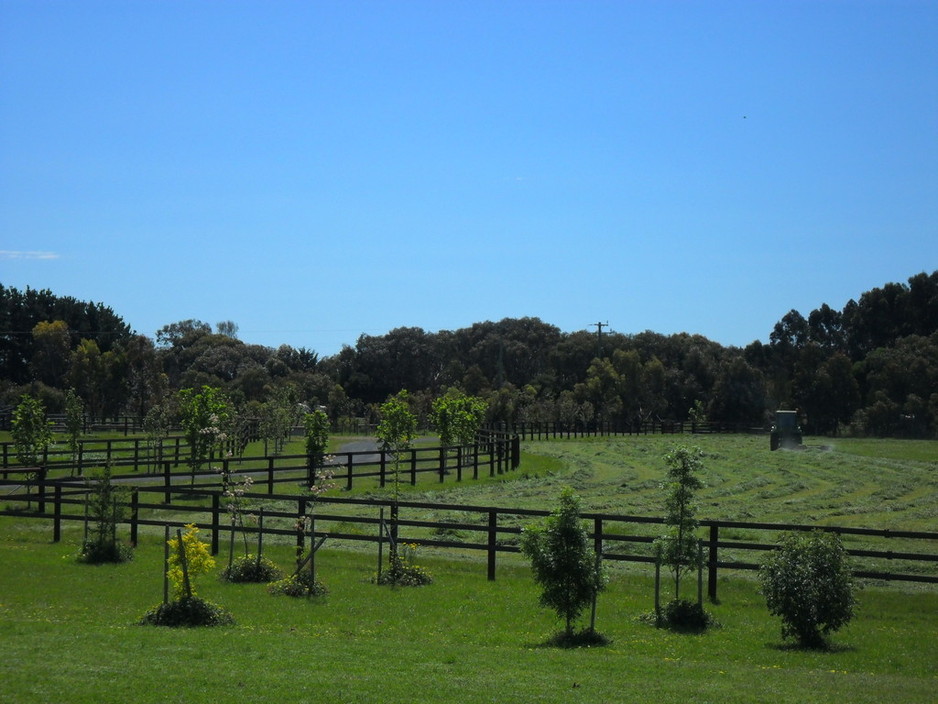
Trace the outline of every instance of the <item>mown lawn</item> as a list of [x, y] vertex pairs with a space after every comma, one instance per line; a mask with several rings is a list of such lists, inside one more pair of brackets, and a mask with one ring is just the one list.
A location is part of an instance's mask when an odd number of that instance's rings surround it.
[[[938, 682], [938, 592], [869, 588], [862, 590], [857, 618], [835, 637], [830, 652], [805, 651], [785, 646], [752, 581], [734, 577], [721, 583], [721, 603], [709, 607], [723, 626], [702, 635], [677, 635], [642, 623], [637, 618], [652, 607], [652, 584], [649, 574], [614, 572], [610, 588], [600, 599], [597, 626], [613, 643], [603, 648], [564, 650], [543, 645], [559, 625], [552, 613], [540, 609], [527, 568], [519, 563], [500, 564], [497, 582], [488, 582], [474, 561], [427, 560], [436, 583], [420, 589], [392, 589], [371, 584], [375, 554], [323, 549], [318, 572], [332, 591], [325, 599], [310, 601], [268, 596], [261, 585], [226, 585], [207, 577], [200, 594], [231, 609], [238, 623], [230, 628], [179, 630], [134, 625], [162, 596], [160, 539], [146, 535], [133, 562], [119, 566], [88, 567], [73, 561], [80, 534], [69, 529], [62, 543], [50, 544], [46, 525], [3, 516], [0, 520], [0, 700], [25, 704], [57, 702], [317, 702], [783, 702], [932, 702]], [[269, 555], [286, 567], [293, 553], [287, 546], [272, 545]]]
[[663, 435], [532, 442], [522, 444], [526, 453], [555, 458], [562, 468], [532, 482], [513, 484], [510, 490], [478, 486], [473, 500], [489, 497], [500, 505], [540, 505], [545, 494], [552, 495], [561, 484], [571, 484], [583, 498], [584, 510], [641, 515], [660, 515], [662, 496], [660, 485], [665, 473], [664, 454], [675, 445], [697, 445], [704, 451], [703, 489], [699, 492], [700, 518], [808, 523], [913, 530], [935, 530], [938, 525], [938, 441], [914, 441], [807, 438], [804, 450], [770, 452], [766, 436], [726, 435]]

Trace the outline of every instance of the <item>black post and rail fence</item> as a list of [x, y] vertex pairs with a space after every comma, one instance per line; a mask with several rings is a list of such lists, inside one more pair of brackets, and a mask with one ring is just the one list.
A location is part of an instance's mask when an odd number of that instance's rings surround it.
[[[203, 470], [191, 472], [183, 443], [168, 443], [161, 460], [140, 473], [142, 454], [135, 440], [106, 441], [96, 458], [77, 462], [51, 461], [43, 467], [9, 467], [0, 468], [1, 515], [52, 522], [52, 540], [61, 540], [64, 523], [88, 520], [83, 507], [93, 484], [78, 476], [84, 468], [110, 463], [113, 481], [129, 489], [125, 521], [132, 544], [137, 542], [141, 529], [175, 527], [195, 523], [210, 530], [213, 551], [218, 552], [221, 531], [263, 533], [263, 539], [296, 538], [296, 522], [309, 505], [309, 465], [307, 455], [278, 455], [254, 457], [226, 457], [206, 462]], [[758, 570], [760, 554], [772, 549], [781, 530], [838, 532], [856, 563], [858, 577], [890, 581], [938, 584], [938, 532], [908, 531], [715, 520], [701, 520], [701, 544], [708, 595], [716, 600], [720, 573]], [[395, 455], [381, 450], [335, 453], [328, 460], [335, 484], [346, 491], [379, 489], [396, 480], [413, 485], [493, 477], [519, 468], [521, 437], [531, 437], [535, 427], [520, 426], [513, 432], [483, 431], [475, 443], [457, 448], [415, 447]], [[402, 540], [435, 549], [484, 553], [488, 578], [495, 579], [498, 555], [518, 553], [523, 523], [549, 514], [543, 510], [398, 501], [396, 527]], [[654, 565], [652, 543], [663, 531], [663, 518], [585, 512], [584, 519], [592, 522], [592, 539], [604, 561]], [[316, 537], [328, 534], [331, 542], [381, 541], [382, 514], [394, 506], [390, 498], [316, 497]], [[266, 517], [263, 526], [231, 526], [220, 487], [222, 474], [233, 482], [250, 475], [253, 487], [243, 498]], [[548, 426], [539, 424], [537, 432], [543, 437]], [[165, 518], [169, 508], [174, 518]]]
[[[434, 549], [484, 554], [488, 579], [495, 580], [498, 556], [520, 552], [519, 539], [524, 523], [550, 514], [546, 510], [460, 505], [367, 498], [318, 497], [283, 493], [248, 492], [243, 497], [252, 512], [263, 511], [263, 526], [232, 525], [220, 489], [173, 487], [167, 503], [164, 487], [143, 485], [129, 488], [124, 521], [130, 542], [136, 544], [142, 529], [151, 528], [154, 535], [161, 535], [164, 528], [194, 523], [209, 531], [213, 553], [219, 550], [222, 533], [263, 533], [263, 541], [296, 539], [296, 521], [306, 513], [310, 501], [316, 502], [316, 538], [328, 535], [330, 542], [379, 542], [384, 513], [397, 509], [396, 528], [402, 541]], [[822, 530], [840, 534], [855, 562], [857, 577], [887, 581], [938, 584], [938, 532], [907, 531], [731, 521], [701, 520], [701, 539], [708, 596], [716, 601], [720, 574], [759, 569], [759, 555], [774, 548], [779, 532]], [[42, 481], [31, 493], [7, 494], [0, 515], [50, 522], [52, 540], [61, 541], [63, 524], [88, 520], [83, 507], [91, 487], [83, 481]], [[663, 518], [584, 512], [583, 519], [591, 523], [591, 537], [604, 561], [654, 565], [652, 542], [663, 530]], [[0, 491], [14, 483], [0, 481]], [[42, 506], [35, 500], [40, 493], [44, 498]], [[174, 518], [165, 517], [169, 508]]]
[[[236, 480], [239, 475], [251, 475], [255, 485], [265, 483], [268, 493], [274, 494], [276, 484], [293, 483], [308, 479], [309, 463], [306, 454], [289, 454], [249, 457], [211, 457], [203, 462], [203, 468], [194, 472], [190, 469], [184, 441], [181, 450], [175, 449], [158, 461], [141, 460], [136, 456], [121, 456], [114, 450], [96, 458], [93, 465], [89, 462], [50, 461], [40, 467], [8, 466], [0, 469], [0, 480], [19, 480], [28, 486], [41, 479], [63, 481], [83, 475], [83, 470], [110, 465], [113, 480], [125, 482], [161, 482], [168, 495], [175, 486], [186, 484], [191, 488], [216, 485], [222, 472]], [[520, 440], [515, 434], [483, 432], [475, 444], [445, 448], [416, 446], [402, 452], [397, 464], [393, 452], [379, 449], [353, 452], [340, 452], [330, 455], [327, 465], [332, 471], [334, 480], [349, 490], [364, 486], [384, 488], [393, 478], [396, 465], [399, 469], [398, 480], [417, 485], [419, 475], [432, 475], [440, 484], [451, 478], [461, 482], [467, 476], [477, 480], [481, 473], [491, 477], [517, 469], [520, 464]], [[139, 472], [140, 467], [146, 467], [146, 473]]]

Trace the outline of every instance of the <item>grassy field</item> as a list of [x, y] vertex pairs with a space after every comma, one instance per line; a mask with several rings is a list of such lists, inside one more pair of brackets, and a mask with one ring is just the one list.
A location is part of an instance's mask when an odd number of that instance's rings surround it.
[[[259, 585], [227, 585], [207, 577], [199, 593], [233, 611], [237, 624], [226, 628], [178, 630], [134, 625], [161, 597], [161, 546], [157, 538], [145, 537], [132, 564], [92, 567], [74, 562], [78, 533], [68, 532], [64, 543], [52, 544], [35, 524], [0, 517], [0, 649], [0, 699], [20, 704], [136, 702], [147, 703], [243, 701], [260, 702], [663, 702], [931, 702], [938, 682], [934, 644], [938, 643], [938, 594], [872, 589], [861, 591], [858, 618], [836, 636], [830, 652], [805, 651], [785, 646], [752, 581], [735, 580], [724, 586], [720, 605], [709, 606], [722, 626], [703, 635], [677, 635], [642, 623], [638, 617], [652, 608], [652, 585], [646, 576], [615, 572], [609, 589], [600, 599], [597, 626], [613, 642], [602, 648], [563, 650], [543, 645], [559, 626], [552, 613], [539, 608], [528, 570], [520, 565], [501, 570], [497, 582], [487, 582], [476, 566], [464, 561], [426, 561], [436, 580], [430, 587], [394, 590], [369, 583], [375, 567], [374, 555], [324, 550], [319, 560], [319, 574], [331, 589], [327, 598], [311, 601], [269, 596]], [[269, 554], [286, 567], [292, 557], [286, 547], [273, 547]]]
[[[437, 579], [429, 588], [395, 590], [370, 584], [377, 562], [374, 545], [324, 549], [317, 563], [331, 594], [315, 602], [268, 596], [261, 585], [226, 585], [208, 577], [200, 593], [232, 610], [237, 625], [218, 629], [171, 630], [134, 625], [162, 597], [160, 535], [143, 531], [134, 562], [119, 566], [89, 567], [74, 562], [81, 533], [70, 523], [61, 543], [51, 544], [49, 523], [0, 516], [0, 702], [58, 702], [304, 702], [932, 702], [938, 682], [938, 589], [868, 586], [860, 592], [858, 615], [826, 652], [802, 651], [781, 642], [778, 622], [768, 616], [752, 575], [721, 578], [719, 604], [707, 605], [722, 626], [703, 635], [681, 635], [655, 629], [638, 620], [654, 603], [650, 570], [613, 564], [610, 588], [600, 599], [597, 626], [613, 642], [602, 648], [563, 650], [544, 645], [561, 624], [539, 606], [529, 571], [517, 556], [499, 556], [498, 581], [488, 583], [481, 559], [425, 550], [423, 560]], [[525, 443], [521, 469], [490, 480], [404, 485], [402, 498], [505, 507], [550, 508], [561, 486], [573, 485], [583, 499], [583, 510], [661, 516], [663, 454], [676, 443], [697, 444], [706, 452], [700, 517], [938, 531], [938, 442], [808, 440], [807, 450], [770, 453], [765, 438], [740, 436], [645, 436]], [[270, 541], [267, 554], [287, 568], [292, 549]], [[361, 488], [352, 495], [387, 495], [387, 491]]]
[[[564, 483], [573, 486], [582, 497], [584, 510], [637, 515], [661, 515], [662, 495], [660, 485], [667, 469], [662, 456], [677, 444], [697, 445], [703, 450], [705, 471], [700, 475], [706, 486], [699, 492], [700, 518], [748, 521], [790, 522], [928, 531], [938, 529], [938, 441], [847, 440], [809, 439], [805, 450], [770, 452], [767, 437], [736, 435], [663, 436], [659, 435], [528, 442], [521, 447], [527, 454], [556, 459], [554, 467], [534, 469], [530, 481], [513, 482], [505, 486], [482, 484], [459, 491], [464, 500], [485, 505], [543, 507], [544, 497], [555, 495]], [[528, 475], [528, 463], [523, 461], [520, 475]]]
[[[699, 445], [704, 453], [703, 489], [699, 493], [699, 517], [705, 519], [938, 532], [938, 441], [921, 441], [808, 438], [804, 450], [771, 452], [765, 436], [727, 435], [650, 435], [523, 443], [521, 468], [491, 478], [483, 471], [475, 482], [468, 471], [460, 483], [452, 471], [441, 484], [437, 473], [419, 474], [417, 486], [411, 488], [406, 470], [400, 484], [401, 498], [435, 503], [537, 509], [550, 508], [563, 485], [572, 485], [582, 498], [583, 511], [660, 517], [663, 513], [661, 482], [666, 472], [663, 455], [676, 444]], [[848, 536], [844, 539], [850, 549], [938, 554], [938, 541]], [[352, 492], [344, 491], [341, 476], [330, 496], [391, 498], [393, 482], [381, 490], [376, 479], [356, 481]], [[863, 567], [885, 571], [914, 572], [938, 577], [938, 563], [867, 560]], [[775, 532], [736, 528], [721, 531], [720, 539], [772, 543], [777, 539]], [[408, 510], [406, 518], [423, 521], [475, 521], [455, 512]], [[347, 533], [368, 530], [347, 520], [321, 522], [319, 530]], [[439, 536], [428, 530], [409, 530], [408, 537], [485, 540], [478, 532]], [[377, 517], [374, 508], [332, 507], [332, 514]], [[760, 555], [746, 551], [724, 551], [720, 559], [756, 560]], [[661, 530], [656, 525], [631, 526], [629, 533], [656, 536]], [[277, 493], [299, 493], [299, 473], [296, 480], [275, 485]], [[208, 519], [168, 509], [159, 515], [184, 521]], [[506, 516], [498, 525], [521, 528], [525, 519]], [[332, 437], [333, 451], [344, 444], [364, 438]], [[269, 510], [295, 511], [295, 504], [269, 505]], [[266, 492], [261, 473], [255, 490]], [[288, 528], [286, 519], [267, 525]], [[301, 451], [298, 445], [284, 449], [288, 453]], [[502, 542], [517, 541], [513, 536], [503, 536]]]

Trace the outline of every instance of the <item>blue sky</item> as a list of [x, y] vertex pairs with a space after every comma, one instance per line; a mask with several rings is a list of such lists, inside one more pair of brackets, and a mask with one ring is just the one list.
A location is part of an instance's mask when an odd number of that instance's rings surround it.
[[839, 308], [866, 290], [938, 268], [938, 8], [934, 0], [725, 2], [528, 1], [338, 2], [64, 2], [0, 0], [0, 283], [106, 303], [140, 334], [185, 318], [236, 322], [246, 343], [304, 346], [329, 356], [359, 337], [405, 326], [450, 330], [504, 317], [536, 316], [569, 332], [606, 320], [616, 332], [699, 333], [728, 346], [767, 340], [774, 323], [793, 307], [805, 314], [824, 303]]

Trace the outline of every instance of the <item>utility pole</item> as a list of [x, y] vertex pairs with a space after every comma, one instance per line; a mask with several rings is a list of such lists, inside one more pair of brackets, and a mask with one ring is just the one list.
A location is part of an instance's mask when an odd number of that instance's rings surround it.
[[602, 352], [601, 341], [602, 331], [603, 327], [608, 327], [609, 325], [608, 321], [604, 322], [597, 322], [590, 325], [591, 326], [597, 326], [597, 348], [598, 350], [597, 355], [598, 359], [602, 357]]

